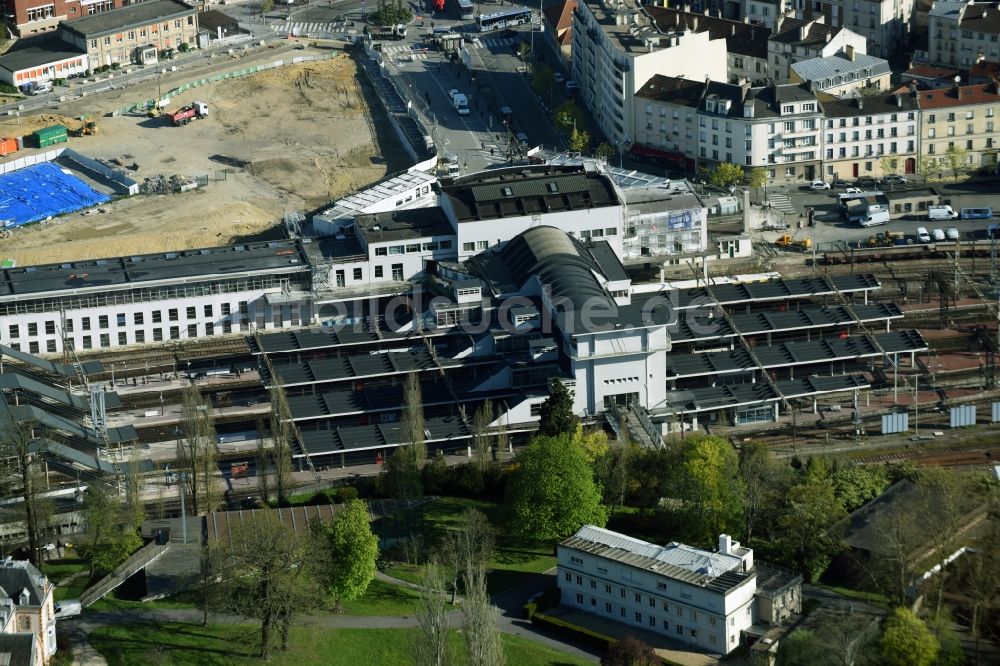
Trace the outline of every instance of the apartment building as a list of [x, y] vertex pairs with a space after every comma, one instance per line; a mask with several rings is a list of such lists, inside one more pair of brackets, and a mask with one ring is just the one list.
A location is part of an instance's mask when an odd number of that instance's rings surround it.
[[198, 30], [197, 9], [179, 0], [147, 0], [140, 3], [85, 17], [73, 22], [62, 23], [59, 27], [59, 37], [69, 44], [87, 52], [91, 69], [104, 65], [155, 62], [156, 53], [166, 49], [178, 49], [183, 43], [196, 47]]
[[867, 53], [887, 58], [905, 46], [910, 32], [915, 6], [914, 0], [842, 0], [844, 8], [844, 19], [842, 25], [865, 39], [867, 44]]
[[768, 53], [771, 75], [776, 83], [788, 83], [791, 79], [791, 66], [795, 63], [810, 59], [828, 57], [840, 52], [846, 52], [848, 46], [853, 47], [855, 53], [867, 54], [867, 47], [865, 38], [844, 27], [826, 24], [822, 17], [806, 20], [780, 16], [775, 20], [768, 46]]
[[862, 90], [887, 90], [890, 84], [891, 70], [888, 61], [872, 56], [857, 53], [849, 45], [846, 50], [828, 57], [809, 59], [791, 65], [790, 83], [809, 83], [813, 90], [837, 97], [843, 97]]
[[[650, 4], [644, 8], [660, 31], [667, 33], [686, 29], [698, 32], [707, 32], [713, 40], [725, 40], [728, 55], [727, 60], [728, 78], [719, 80], [727, 80], [733, 83], [748, 81], [755, 85], [763, 85], [769, 77], [768, 66], [768, 41], [771, 32], [769, 27], [710, 16], [705, 12], [697, 12], [681, 9], [669, 9]], [[687, 78], [696, 78], [688, 74]]]
[[824, 178], [829, 179], [839, 178], [853, 179], [863, 176], [881, 177], [890, 173], [911, 174], [917, 171], [919, 132], [919, 110], [916, 96], [908, 92], [897, 92], [880, 96], [872, 96], [821, 102], [824, 114]]
[[968, 69], [981, 60], [1000, 61], [1000, 4], [974, 2], [970, 0], [938, 0], [928, 14], [928, 58], [931, 64], [945, 66], [955, 66], [961, 69]]
[[56, 620], [54, 614], [53, 595], [55, 587], [35, 566], [26, 561], [16, 561], [8, 557], [0, 562], [0, 633], [11, 638], [17, 645], [18, 652], [22, 654], [25, 646], [30, 645], [32, 661], [9, 661], [11, 665], [24, 663], [47, 664], [56, 650]]
[[707, 77], [717, 80], [727, 80], [727, 47], [725, 39], [713, 39], [709, 33], [686, 28], [665, 32], [660, 29], [636, 0], [617, 2], [613, 0], [587, 0], [580, 3], [573, 17], [572, 76], [581, 86], [580, 99], [590, 110], [604, 134], [615, 147], [626, 146], [635, 138], [633, 102], [636, 91], [655, 74], [684, 77], [697, 80]]
[[661, 546], [586, 524], [574, 534], [557, 545], [557, 581], [563, 605], [621, 623], [663, 635], [705, 652], [726, 655], [752, 639], [745, 633], [756, 623], [779, 624], [790, 614], [801, 609], [801, 576], [780, 572], [754, 562], [753, 550], [742, 546], [727, 535], [720, 535], [718, 550], [712, 551], [675, 542]]
[[109, 11], [127, 5], [129, 0], [3, 0], [3, 10], [7, 23], [7, 27], [21, 37], [55, 30], [60, 22], [77, 20], [84, 17]]
[[636, 113], [637, 141], [671, 153], [684, 152], [685, 157], [695, 161], [698, 168], [711, 168], [721, 162], [732, 162], [750, 168], [761, 166], [768, 168], [771, 180], [779, 182], [804, 182], [819, 176], [820, 171], [822, 116], [816, 96], [803, 84], [791, 84], [755, 87], [710, 81], [698, 82], [671, 77], [652, 77], [637, 95]]
[[1000, 92], [997, 81], [986, 84], [957, 86], [944, 90], [918, 91], [916, 95], [920, 114], [920, 145], [921, 157], [936, 159], [943, 174], [951, 172], [951, 159], [961, 159], [964, 168], [970, 170], [984, 169], [996, 172], [997, 166], [998, 137], [996, 132], [997, 116], [1000, 112]]

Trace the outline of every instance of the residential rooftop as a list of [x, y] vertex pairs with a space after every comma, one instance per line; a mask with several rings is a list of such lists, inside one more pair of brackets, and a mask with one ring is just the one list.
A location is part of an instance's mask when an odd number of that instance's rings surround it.
[[81, 17], [72, 21], [59, 23], [59, 30], [75, 33], [87, 39], [98, 37], [135, 27], [139, 27], [158, 22], [196, 15], [198, 9], [179, 0], [145, 0], [145, 1], [106, 11]]
[[956, 85], [945, 89], [922, 91], [916, 93], [920, 110], [928, 110], [976, 104], [983, 104], [1000, 102], [1000, 85], [996, 81], [984, 84], [960, 86]]
[[668, 33], [687, 30], [695, 32], [707, 32], [711, 40], [726, 39], [727, 53], [763, 59], [767, 58], [768, 42], [771, 32], [769, 26], [757, 25], [706, 15], [700, 12], [687, 11], [647, 4], [644, 8], [661, 32]]
[[[716, 111], [715, 115], [726, 116], [734, 118], [764, 118], [782, 116], [782, 105], [795, 102], [815, 101], [816, 97], [807, 84], [799, 83], [756, 87], [712, 81], [696, 81], [654, 74], [636, 93], [637, 97], [684, 106], [694, 109], [704, 109], [704, 100], [729, 101], [728, 110]], [[745, 116], [746, 104], [752, 105], [753, 115], [749, 117]], [[818, 111], [804, 113], [814, 114]]]
[[835, 87], [875, 77], [880, 77], [892, 72], [887, 60], [861, 53], [854, 53], [852, 57], [840, 52], [831, 56], [812, 58], [791, 64], [791, 69], [801, 80], [814, 83], [817, 88], [822, 89]]
[[786, 17], [779, 17], [776, 21], [770, 38], [772, 42], [783, 44], [796, 48], [812, 49], [821, 47], [829, 42], [842, 31], [849, 31], [844, 27], [828, 25], [822, 22], [822, 18], [817, 18], [805, 20]]
[[575, 534], [560, 542], [559, 548], [565, 548], [614, 561], [651, 573], [691, 585], [706, 588], [716, 592], [725, 593], [754, 578], [755, 572], [740, 572], [743, 561], [740, 557], [706, 550], [675, 542], [661, 546], [592, 525], [584, 525]]
[[901, 91], [889, 94], [840, 99], [820, 102], [827, 118], [881, 115], [914, 111], [918, 110], [917, 97], [908, 92]]

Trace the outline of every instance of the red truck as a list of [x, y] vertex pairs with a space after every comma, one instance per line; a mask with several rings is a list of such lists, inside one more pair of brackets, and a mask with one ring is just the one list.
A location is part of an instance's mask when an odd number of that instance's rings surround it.
[[193, 118], [205, 118], [208, 114], [208, 104], [196, 101], [191, 104], [184, 107], [176, 111], [166, 114], [170, 122], [176, 126], [187, 125]]

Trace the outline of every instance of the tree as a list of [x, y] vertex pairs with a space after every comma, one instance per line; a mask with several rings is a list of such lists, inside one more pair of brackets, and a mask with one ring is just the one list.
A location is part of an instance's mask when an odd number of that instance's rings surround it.
[[652, 647], [632, 635], [627, 635], [611, 644], [600, 661], [601, 666], [660, 666], [661, 662]]
[[81, 552], [90, 563], [90, 574], [105, 573], [112, 571], [143, 544], [132, 521], [134, 517], [131, 510], [118, 494], [100, 482], [90, 484], [84, 492], [82, 509], [86, 535]]
[[555, 84], [555, 78], [553, 69], [547, 65], [542, 63], [536, 63], [533, 68], [532, 81], [532, 86], [538, 95], [545, 97], [551, 101], [553, 91]]
[[754, 189], [760, 189], [766, 186], [769, 174], [767, 168], [759, 166], [751, 169], [748, 178], [748, 185]]
[[269, 658], [276, 628], [281, 631], [284, 646], [287, 640], [287, 630], [295, 614], [313, 607], [318, 600], [315, 589], [302, 573], [306, 570], [308, 549], [282, 524], [273, 512], [255, 512], [233, 529], [226, 558], [231, 568], [227, 577], [226, 604], [229, 609], [245, 617], [260, 621], [260, 657], [265, 660]]
[[777, 466], [765, 444], [757, 441], [751, 441], [740, 448], [738, 465], [740, 482], [737, 486], [740, 493], [743, 512], [743, 528], [742, 537], [745, 543], [749, 547], [755, 534], [757, 526], [763, 514], [778, 504], [783, 489], [779, 481]]
[[25, 529], [28, 539], [29, 561], [36, 565], [40, 565], [40, 550], [46, 529], [47, 516], [51, 514], [51, 505], [41, 496], [40, 489], [45, 486], [40, 464], [41, 460], [31, 449], [35, 438], [32, 423], [15, 421], [11, 413], [10, 419], [0, 441], [0, 457], [6, 464], [4, 477], [9, 476], [15, 480], [14, 492], [21, 500]]
[[141, 492], [142, 481], [141, 474], [141, 465], [138, 446], [133, 446], [127, 468], [126, 485], [126, 502], [128, 513], [129, 525], [136, 531], [141, 530], [142, 523], [145, 518], [145, 508]]
[[484, 513], [471, 508], [465, 510], [459, 517], [455, 529], [449, 530], [443, 537], [441, 547], [441, 564], [446, 567], [451, 579], [452, 595], [452, 605], [456, 602], [459, 578], [473, 567], [485, 567], [492, 557], [495, 543], [493, 529]]
[[265, 442], [265, 429], [263, 420], [259, 416], [256, 422], [256, 470], [258, 483], [258, 487], [261, 501], [266, 504], [270, 501], [269, 470], [272, 464], [272, 454], [267, 448]]
[[805, 573], [809, 581], [817, 580], [826, 569], [833, 555], [839, 548], [837, 541], [830, 535], [830, 528], [847, 515], [836, 496], [832, 483], [828, 478], [808, 477], [805, 481], [791, 488], [786, 496], [786, 510], [779, 520], [779, 526], [782, 532], [781, 542], [785, 550], [791, 557], [796, 567]]
[[564, 134], [568, 136], [574, 128], [585, 126], [585, 119], [583, 113], [577, 105], [571, 100], [566, 100], [554, 110], [553, 117], [557, 128]]
[[466, 595], [462, 604], [463, 622], [464, 627], [463, 636], [467, 651], [467, 663], [471, 666], [505, 666], [505, 657], [501, 637], [498, 627], [500, 613], [498, 608], [492, 604], [487, 590], [486, 571], [485, 565], [469, 562], [464, 575]]
[[262, 16], [267, 14], [274, 9], [274, 0], [262, 0], [260, 6], [260, 11]]
[[719, 534], [737, 534], [742, 513], [741, 490], [739, 486], [739, 461], [736, 453], [728, 442], [718, 437], [707, 436], [688, 440], [682, 454], [682, 481], [687, 504], [692, 510], [688, 517], [692, 532], [701, 543], [714, 543]]
[[407, 376], [404, 387], [403, 408], [400, 415], [401, 435], [404, 443], [412, 448], [417, 465], [421, 468], [426, 460], [425, 427], [421, 387], [416, 372], [411, 371]]
[[962, 666], [966, 661], [961, 638], [956, 630], [952, 616], [948, 609], [944, 608], [938, 616], [929, 618], [927, 622], [928, 628], [939, 643], [939, 650], [934, 666]]
[[711, 174], [710, 181], [715, 186], [727, 189], [744, 181], [745, 175], [743, 167], [729, 162], [724, 162], [717, 165]]
[[592, 465], [599, 459], [606, 455], [609, 449], [607, 433], [602, 429], [595, 429], [585, 432], [582, 424], [577, 423], [572, 439], [574, 445], [578, 446], [583, 453], [588, 463]]
[[839, 469], [832, 475], [835, 493], [847, 512], [851, 512], [880, 495], [888, 488], [890, 481], [887, 469], [881, 466], [861, 465], [850, 465]]
[[568, 433], [557, 437], [536, 436], [517, 459], [517, 468], [507, 485], [507, 503], [511, 511], [514, 529], [518, 534], [539, 539], [556, 539], [567, 536], [584, 524], [606, 525], [607, 513], [601, 502], [601, 487], [595, 483], [592, 471], [579, 447], [574, 446]]
[[906, 602], [908, 589], [915, 573], [912, 555], [924, 541], [923, 526], [914, 518], [912, 508], [897, 502], [887, 507], [873, 518], [873, 529], [878, 537], [878, 547], [871, 561], [871, 574], [877, 586], [896, 603], [901, 605]]
[[366, 503], [359, 500], [351, 500], [344, 503], [343, 508], [328, 527], [313, 523], [312, 530], [314, 546], [318, 551], [312, 559], [319, 579], [327, 592], [334, 598], [336, 611], [341, 611], [341, 601], [351, 601], [364, 594], [375, 575], [378, 552], [378, 540], [371, 530], [371, 516]]
[[776, 657], [776, 666], [815, 666], [826, 661], [827, 650], [813, 630], [799, 628], [780, 640]]
[[919, 159], [917, 163], [917, 172], [925, 178], [929, 178], [935, 175], [940, 175], [941, 167], [938, 161], [938, 158], [932, 156], [928, 156]]
[[549, 396], [540, 407], [539, 434], [553, 437], [574, 432], [579, 421], [573, 412], [573, 395], [560, 380], [553, 378], [549, 384]]
[[594, 152], [595, 157], [605, 162], [608, 162], [614, 154], [614, 150], [610, 144], [603, 140], [597, 147]]
[[415, 499], [423, 496], [422, 471], [417, 461], [415, 448], [411, 446], [398, 446], [393, 453], [386, 461], [382, 471], [381, 482], [385, 492], [395, 499]]
[[184, 389], [182, 396], [182, 410], [180, 422], [180, 435], [178, 439], [177, 462], [178, 469], [183, 472], [182, 490], [187, 496], [192, 514], [197, 515], [210, 512], [216, 508], [219, 500], [219, 491], [215, 481], [218, 470], [216, 462], [216, 434], [211, 413], [211, 403], [193, 384]]
[[451, 661], [449, 647], [449, 625], [445, 603], [445, 585], [442, 569], [436, 561], [430, 561], [424, 570], [423, 585], [417, 612], [417, 617], [420, 628], [420, 639], [417, 643], [415, 658], [416, 666], [446, 666]]
[[212, 605], [215, 587], [219, 580], [223, 565], [221, 558], [221, 553], [218, 546], [204, 542], [200, 549], [199, 574], [199, 585], [201, 589], [202, 621], [202, 626], [208, 627], [209, 611]]
[[494, 420], [493, 403], [487, 399], [473, 414], [472, 425], [472, 448], [477, 464], [484, 471], [492, 465], [492, 436], [490, 432], [490, 427]]
[[571, 151], [579, 153], [587, 153], [590, 142], [590, 135], [588, 131], [574, 127], [570, 135], [568, 144]]
[[275, 379], [270, 390], [271, 414], [271, 434], [273, 446], [272, 453], [274, 484], [279, 505], [286, 503], [290, 484], [291, 466], [291, 444], [294, 437], [294, 427], [291, 420], [291, 415], [283, 385], [280, 380]]
[[898, 170], [899, 162], [897, 158], [888, 156], [880, 158], [879, 163], [883, 174], [895, 174]]
[[897, 607], [887, 620], [881, 643], [883, 662], [886, 666], [930, 666], [935, 663], [939, 650], [939, 643], [924, 623], [909, 608]]
[[970, 166], [967, 150], [956, 145], [953, 145], [947, 149], [943, 157], [943, 164], [951, 171], [953, 179], [957, 180], [959, 176], [969, 170]]

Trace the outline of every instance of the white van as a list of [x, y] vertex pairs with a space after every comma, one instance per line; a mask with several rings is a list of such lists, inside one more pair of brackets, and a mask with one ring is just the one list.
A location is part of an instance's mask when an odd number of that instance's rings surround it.
[[919, 227], [917, 230], [917, 235], [919, 242], [923, 243], [927, 243], [931, 242], [931, 238], [926, 228], [924, 227]]
[[78, 616], [82, 613], [82, 605], [79, 600], [73, 599], [55, 602], [54, 607], [54, 615], [56, 619], [66, 619]]
[[860, 227], [868, 227], [886, 224], [890, 223], [890, 216], [888, 210], [880, 210], [871, 212], [860, 220]]
[[960, 215], [949, 205], [933, 205], [928, 207], [928, 220], [936, 220], [957, 219]]

